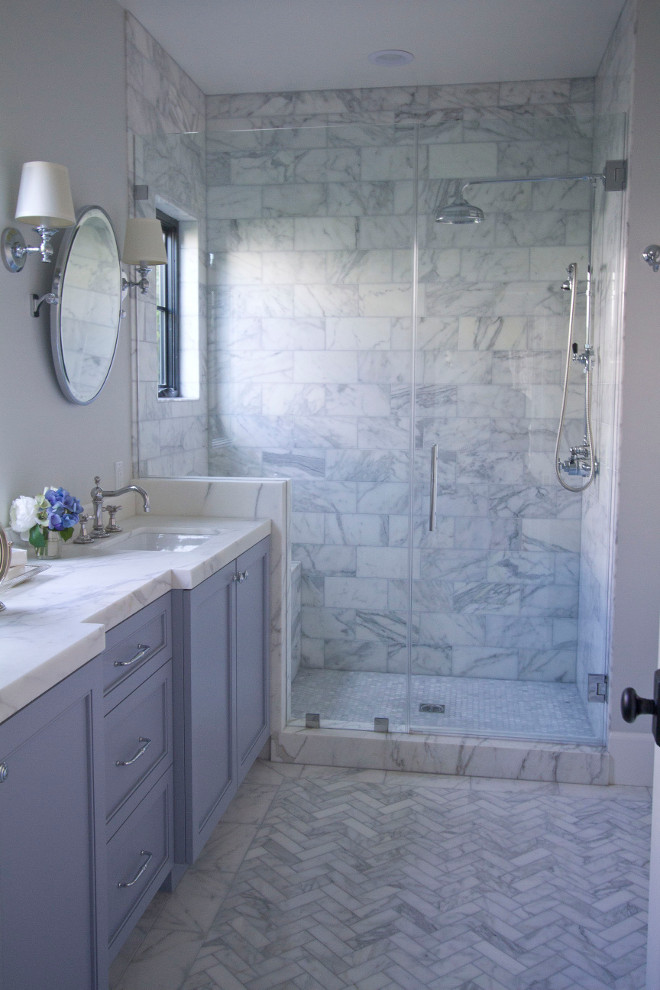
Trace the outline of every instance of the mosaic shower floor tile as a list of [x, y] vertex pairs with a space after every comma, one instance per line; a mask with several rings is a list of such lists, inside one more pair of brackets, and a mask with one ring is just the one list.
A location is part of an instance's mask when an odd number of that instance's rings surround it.
[[[584, 703], [573, 683], [518, 681], [465, 677], [413, 675], [411, 679], [410, 725], [415, 730], [441, 733], [599, 745], [591, 726]], [[403, 674], [301, 668], [292, 685], [292, 719], [304, 719], [307, 713], [318, 713], [323, 728], [373, 729], [374, 717], [388, 717], [390, 731], [407, 731], [407, 707], [408, 677]]]

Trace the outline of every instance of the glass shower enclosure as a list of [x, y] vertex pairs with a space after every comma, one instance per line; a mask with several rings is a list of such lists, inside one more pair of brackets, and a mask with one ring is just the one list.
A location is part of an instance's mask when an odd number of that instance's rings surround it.
[[[581, 351], [584, 343], [585, 273], [600, 255], [592, 245], [608, 196], [599, 184], [581, 181], [528, 183], [527, 176], [594, 172], [593, 114], [471, 110], [439, 112], [432, 120], [239, 130], [211, 129], [206, 136], [209, 440], [209, 475], [291, 478], [291, 551], [293, 574], [289, 720], [291, 724], [603, 744], [606, 705], [589, 703], [589, 678], [606, 676], [610, 533], [584, 548], [584, 519], [611, 505], [612, 413], [598, 377], [599, 331], [595, 298], [594, 433], [601, 470], [587, 494], [568, 493], [556, 482], [554, 448], [561, 405], [569, 300], [561, 285], [572, 262], [581, 274], [575, 339]], [[467, 179], [521, 176], [521, 182], [474, 185], [469, 199], [486, 213], [483, 224], [450, 225], [435, 222], [437, 204], [454, 200]], [[571, 364], [562, 456], [585, 435], [583, 368]]]

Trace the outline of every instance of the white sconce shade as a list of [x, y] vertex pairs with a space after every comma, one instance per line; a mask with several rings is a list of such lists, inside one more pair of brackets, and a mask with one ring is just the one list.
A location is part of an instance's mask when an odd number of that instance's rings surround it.
[[70, 226], [76, 223], [67, 167], [59, 164], [34, 160], [23, 164], [15, 217], [19, 221], [31, 224], [36, 227], [58, 228]]
[[130, 218], [127, 222], [126, 231], [122, 255], [122, 262], [126, 264], [132, 264], [144, 267], [168, 263], [161, 225], [157, 219]]

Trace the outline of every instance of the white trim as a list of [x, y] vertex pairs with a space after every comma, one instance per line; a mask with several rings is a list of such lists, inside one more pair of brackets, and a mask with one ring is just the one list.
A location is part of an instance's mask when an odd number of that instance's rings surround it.
[[643, 733], [630, 731], [618, 732], [611, 732], [609, 736], [608, 747], [611, 759], [610, 784], [618, 784], [651, 787], [653, 782], [654, 745], [648, 722], [648, 731]]

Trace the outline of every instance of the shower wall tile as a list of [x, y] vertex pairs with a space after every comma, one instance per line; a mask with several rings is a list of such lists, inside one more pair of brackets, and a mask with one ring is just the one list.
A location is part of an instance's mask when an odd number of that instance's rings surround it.
[[348, 608], [352, 607], [377, 609], [387, 598], [387, 581], [382, 578], [376, 579], [372, 576], [359, 578], [348, 578], [328, 576], [325, 580], [325, 597], [326, 605], [332, 608]]
[[573, 651], [549, 650], [530, 650], [520, 649], [518, 653], [518, 679], [549, 681], [562, 681], [573, 682], [575, 675], [575, 655]]
[[312, 513], [296, 512], [292, 513], [290, 525], [291, 526], [290, 535], [292, 544], [296, 543], [313, 544], [323, 544], [327, 542], [339, 542], [327, 540], [325, 520], [326, 516], [322, 513]]
[[[153, 317], [153, 290], [146, 296], [127, 303], [127, 313], [133, 341], [133, 373], [137, 399], [133, 411], [133, 474], [140, 476], [207, 474], [209, 441], [206, 355], [207, 341], [206, 323], [205, 190], [206, 163], [204, 95], [192, 81], [137, 20], [127, 13], [125, 19], [127, 108], [127, 123], [129, 142], [129, 200], [132, 216], [155, 217], [156, 199], [196, 219], [199, 251], [199, 276], [196, 299], [199, 312], [199, 350], [195, 356], [199, 374], [198, 395], [191, 400], [158, 400], [157, 341], [155, 321]], [[132, 196], [136, 185], [146, 184], [149, 189], [149, 200], [136, 202]]]
[[359, 578], [379, 578], [396, 579], [405, 576], [408, 565], [408, 552], [407, 548], [383, 547], [367, 547], [357, 547], [357, 568], [356, 573]]
[[551, 80], [500, 83], [500, 102], [502, 106], [510, 105], [515, 106], [527, 104], [552, 103], [563, 103], [569, 100], [572, 94], [571, 79]]
[[452, 672], [453, 676], [489, 677], [516, 680], [518, 676], [518, 664], [517, 655], [509, 649], [499, 649], [464, 647], [455, 647], [452, 652]]
[[453, 178], [458, 176], [465, 179], [497, 175], [498, 161], [498, 145], [493, 142], [479, 144], [478, 149], [464, 143], [456, 144], [443, 143], [435, 147], [429, 147], [429, 177], [434, 179], [441, 178]]
[[386, 515], [353, 514], [349, 513], [331, 515], [327, 513], [322, 517], [324, 521], [321, 528], [323, 536], [322, 542], [329, 544], [344, 544], [362, 548], [372, 546], [376, 547], [388, 545], [390, 525], [389, 521], [390, 517]]

